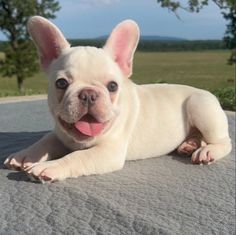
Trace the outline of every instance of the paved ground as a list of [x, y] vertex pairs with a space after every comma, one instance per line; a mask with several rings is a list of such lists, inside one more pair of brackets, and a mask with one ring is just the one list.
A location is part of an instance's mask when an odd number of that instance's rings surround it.
[[31, 96], [20, 96], [10, 97], [6, 97], [0, 98], [0, 104], [8, 103], [12, 103], [21, 102], [30, 101], [45, 100], [47, 97], [47, 95], [33, 95]]
[[[190, 165], [190, 159], [182, 158], [172, 154], [158, 158], [137, 161], [127, 162], [122, 170], [114, 173], [96, 176], [81, 177], [77, 179], [71, 179], [49, 185], [44, 185], [30, 182], [25, 174], [0, 168], [0, 235], [65, 234], [107, 234], [111, 235], [122, 234], [140, 234], [187, 235], [212, 234], [231, 235], [235, 234], [235, 149], [231, 154], [222, 160], [209, 166]], [[0, 103], [0, 167], [7, 156], [11, 153], [19, 150], [31, 144], [53, 128], [53, 123], [48, 111], [45, 99], [27, 102], [11, 103]], [[230, 129], [230, 134], [235, 144], [235, 113], [228, 113]]]

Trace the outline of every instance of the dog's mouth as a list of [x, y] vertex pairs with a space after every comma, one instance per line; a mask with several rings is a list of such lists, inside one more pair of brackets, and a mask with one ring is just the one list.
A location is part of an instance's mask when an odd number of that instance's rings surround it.
[[100, 122], [93, 117], [92, 115], [88, 114], [86, 114], [78, 121], [74, 124], [74, 127], [83, 134], [92, 137], [97, 136], [102, 132], [105, 127], [105, 123]]
[[84, 116], [74, 123], [68, 123], [59, 117], [60, 124], [68, 131], [72, 132], [77, 135], [76, 136], [85, 138], [94, 137], [98, 136], [99, 135], [103, 132], [109, 121], [103, 122], [98, 121], [95, 117], [90, 114], [85, 114]]

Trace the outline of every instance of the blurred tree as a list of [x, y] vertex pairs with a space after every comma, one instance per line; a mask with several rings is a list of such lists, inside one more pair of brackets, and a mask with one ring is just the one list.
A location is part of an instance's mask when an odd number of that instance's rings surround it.
[[[229, 11], [227, 12], [223, 12], [224, 17], [228, 22], [229, 20], [225, 34], [224, 40], [226, 43], [227, 48], [232, 49], [232, 53], [231, 56], [228, 61], [230, 65], [231, 64], [236, 63], [236, 8], [230, 7]], [[235, 4], [236, 6], [236, 1]]]
[[[198, 12], [205, 6], [209, 4], [210, 0], [192, 0], [184, 1], [185, 2], [184, 6], [181, 2], [182, 1], [170, 0], [157, 0], [157, 2], [161, 4], [162, 7], [166, 7], [171, 10], [175, 12], [176, 12], [176, 10], [180, 8], [191, 12]], [[236, 9], [236, 1], [234, 0], [211, 0], [214, 3], [221, 9], [229, 9], [230, 7], [234, 8], [235, 11]]]
[[[228, 48], [232, 50], [232, 54], [229, 60], [230, 65], [231, 64], [236, 63], [236, 0], [211, 0], [214, 3], [220, 8], [223, 15], [226, 20], [229, 21], [225, 34], [224, 40]], [[186, 10], [190, 12], [198, 12], [205, 6], [209, 4], [210, 0], [192, 0], [185, 1], [185, 2], [184, 6], [181, 2], [181, 1], [171, 0], [157, 0], [158, 3], [163, 7], [165, 7], [169, 9], [174, 12], [178, 17], [177, 12], [178, 8]]]
[[47, 18], [56, 18], [54, 13], [60, 9], [59, 3], [54, 0], [26, 0], [22, 1], [16, 0], [0, 0], [0, 29], [6, 36], [9, 41], [4, 50], [5, 57], [1, 59], [0, 64], [0, 72], [5, 76], [11, 77], [16, 75], [19, 90], [23, 92], [23, 82], [26, 77], [31, 76], [38, 70], [36, 51], [32, 43], [29, 39], [29, 35], [26, 28], [26, 25], [29, 18], [34, 15], [40, 15]]

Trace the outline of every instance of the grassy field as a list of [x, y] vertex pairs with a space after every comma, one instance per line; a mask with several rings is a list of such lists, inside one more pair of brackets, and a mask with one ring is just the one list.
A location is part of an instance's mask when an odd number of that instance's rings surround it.
[[147, 83], [164, 82], [168, 83], [192, 85], [193, 86], [210, 90], [234, 85], [234, 67], [226, 64], [229, 53], [225, 51], [209, 51], [207, 52], [179, 52], [157, 53], [137, 53], [135, 57], [134, 72], [133, 79], [138, 83]]
[[[229, 56], [229, 52], [225, 51], [205, 51], [203, 52], [178, 52], [144, 53], [136, 52], [134, 60], [134, 72], [132, 78], [136, 83], [155, 83], [160, 82], [180, 84], [185, 84], [206, 89], [211, 90], [227, 87], [234, 87], [234, 67], [226, 64], [227, 59]], [[26, 94], [36, 94], [45, 93], [47, 89], [47, 79], [44, 73], [40, 72], [25, 80], [25, 86]], [[4, 78], [0, 76], [0, 96], [5, 96], [20, 95], [17, 91], [16, 78]]]

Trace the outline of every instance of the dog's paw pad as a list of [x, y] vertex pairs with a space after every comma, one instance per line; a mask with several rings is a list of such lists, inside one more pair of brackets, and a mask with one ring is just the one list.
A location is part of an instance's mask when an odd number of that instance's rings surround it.
[[177, 153], [181, 155], [187, 156], [191, 156], [195, 150], [196, 150], [200, 147], [200, 143], [199, 139], [195, 138], [191, 138], [187, 140], [182, 143], [177, 149]]

